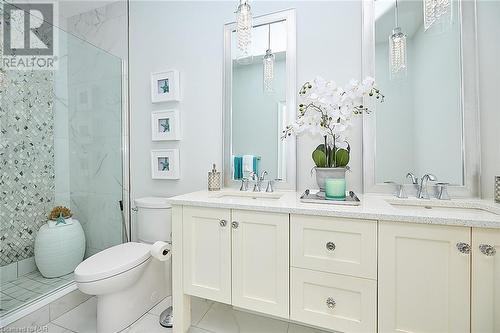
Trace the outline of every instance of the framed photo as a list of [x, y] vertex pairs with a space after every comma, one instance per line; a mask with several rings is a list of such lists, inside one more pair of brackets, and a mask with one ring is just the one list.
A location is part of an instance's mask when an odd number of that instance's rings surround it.
[[163, 111], [156, 111], [152, 113], [152, 141], [181, 140], [180, 129], [180, 116], [178, 110], [165, 110]]
[[177, 149], [163, 149], [161, 150], [151, 150], [151, 157], [152, 179], [180, 179], [179, 150]]
[[151, 94], [152, 102], [156, 103], [172, 101], [180, 101], [180, 76], [178, 70], [169, 70], [171, 71], [157, 72], [151, 74]]

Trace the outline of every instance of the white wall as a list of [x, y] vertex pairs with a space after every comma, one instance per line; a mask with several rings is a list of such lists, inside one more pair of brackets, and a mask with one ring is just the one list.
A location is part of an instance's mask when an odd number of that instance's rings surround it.
[[[206, 188], [207, 174], [212, 163], [222, 164], [222, 87], [223, 43], [223, 25], [234, 20], [235, 1], [218, 2], [200, 1], [162, 2], [132, 1], [130, 7], [131, 148], [132, 199], [148, 195], [170, 196]], [[351, 78], [361, 78], [361, 1], [334, 1], [330, 2], [314, 1], [253, 1], [254, 16], [289, 8], [297, 8], [297, 86], [317, 75], [336, 80], [340, 84], [344, 84]], [[179, 103], [152, 104], [150, 100], [149, 73], [172, 68], [180, 70], [183, 100]], [[183, 139], [179, 142], [151, 142], [150, 125], [150, 111], [172, 108], [177, 107], [181, 112]], [[150, 149], [179, 147], [181, 155], [181, 179], [176, 181], [168, 180], [152, 180], [150, 168]], [[313, 164], [310, 154], [322, 139], [305, 136], [299, 139], [297, 152], [298, 190], [316, 187], [314, 178], [309, 174]], [[361, 135], [361, 119], [357, 119], [351, 135], [352, 157], [350, 165], [353, 171], [348, 174], [349, 187], [357, 191], [362, 190]]]
[[480, 89], [479, 92], [481, 115], [481, 148], [482, 159], [481, 163], [482, 171], [481, 178], [482, 196], [485, 198], [493, 198], [493, 181], [495, 175], [500, 175], [500, 109], [499, 105], [498, 92], [500, 85], [500, 44], [498, 41], [500, 34], [500, 1], [482, 0], [478, 0], [478, 34]]

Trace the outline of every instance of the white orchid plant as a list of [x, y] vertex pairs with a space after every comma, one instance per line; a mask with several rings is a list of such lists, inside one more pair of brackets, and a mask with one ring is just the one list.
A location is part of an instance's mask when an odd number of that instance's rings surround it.
[[337, 86], [335, 82], [318, 77], [312, 81], [306, 82], [299, 91], [300, 104], [298, 108], [299, 114], [295, 122], [287, 126], [283, 132], [283, 139], [293, 134], [298, 135], [308, 132], [313, 135], [320, 134], [324, 139], [324, 143], [319, 145], [312, 153], [312, 157], [317, 167], [346, 167], [349, 161], [350, 147], [348, 142], [347, 131], [352, 125], [353, 117], [364, 113], [368, 114], [372, 111], [362, 104], [363, 97], [373, 97], [382, 103], [385, 97], [375, 85], [375, 80], [369, 76], [361, 82], [352, 79], [345, 88]]

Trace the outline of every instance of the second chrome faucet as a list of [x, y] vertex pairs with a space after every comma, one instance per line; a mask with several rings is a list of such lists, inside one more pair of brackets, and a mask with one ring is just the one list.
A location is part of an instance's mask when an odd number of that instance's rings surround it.
[[[408, 172], [405, 178], [410, 180], [411, 184], [415, 185], [417, 189], [417, 193], [416, 197], [419, 199], [430, 199], [428, 191], [428, 181], [437, 181], [437, 177], [431, 173], [427, 173], [421, 178], [419, 183], [419, 178], [412, 173]], [[439, 193], [437, 198], [441, 200], [449, 200], [450, 198], [447, 192], [447, 187], [448, 183], [439, 183], [435, 184], [439, 187]], [[395, 195], [399, 198], [408, 198], [404, 189], [404, 185], [397, 184], [393, 182], [385, 182], [388, 183], [392, 183], [396, 185], [398, 189]]]
[[[262, 186], [262, 185], [265, 180], [265, 178], [268, 174], [266, 170], [262, 171], [260, 176], [256, 173], [254, 172], [250, 172], [249, 177], [250, 175], [250, 179], [246, 178], [241, 179], [242, 183], [241, 184], [240, 191], [248, 191], [249, 189], [249, 182], [252, 181], [253, 183], [253, 192], [261, 192], [263, 187]], [[267, 186], [265, 190], [267, 192], [273, 192], [274, 190], [274, 181], [272, 180], [268, 180], [268, 182]]]

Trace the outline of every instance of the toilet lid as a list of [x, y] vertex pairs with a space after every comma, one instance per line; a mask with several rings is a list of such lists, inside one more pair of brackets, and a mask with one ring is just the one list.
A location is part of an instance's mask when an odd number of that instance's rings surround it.
[[144, 262], [151, 256], [150, 253], [151, 245], [147, 244], [132, 242], [117, 245], [102, 251], [88, 258], [78, 265], [74, 272], [75, 282], [87, 282], [96, 281], [116, 275], [129, 270]]

